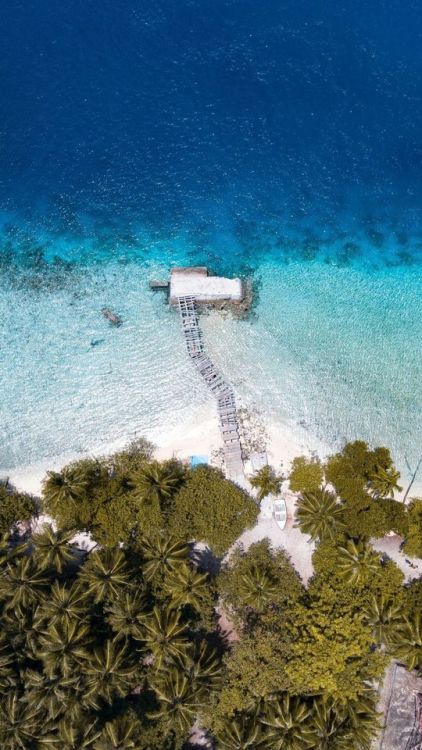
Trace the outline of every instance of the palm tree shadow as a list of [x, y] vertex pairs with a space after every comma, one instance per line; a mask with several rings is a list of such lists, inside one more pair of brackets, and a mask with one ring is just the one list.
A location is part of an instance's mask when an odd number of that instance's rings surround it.
[[223, 557], [216, 557], [209, 547], [201, 544], [193, 546], [190, 556], [192, 561], [201, 572], [207, 572], [211, 577], [215, 577], [219, 574]]

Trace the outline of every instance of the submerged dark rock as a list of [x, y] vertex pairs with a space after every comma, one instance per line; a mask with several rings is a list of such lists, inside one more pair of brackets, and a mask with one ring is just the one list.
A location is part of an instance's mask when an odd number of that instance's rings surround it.
[[111, 325], [118, 327], [122, 325], [123, 321], [119, 315], [113, 312], [110, 308], [104, 307], [101, 310], [101, 311], [104, 317], [108, 320]]

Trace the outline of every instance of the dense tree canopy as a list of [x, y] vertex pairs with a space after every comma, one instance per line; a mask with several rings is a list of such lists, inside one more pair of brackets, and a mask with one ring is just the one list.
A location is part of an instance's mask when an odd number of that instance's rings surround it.
[[[0, 744], [9, 750], [36, 750], [46, 747], [70, 749], [88, 746], [100, 750], [118, 738], [136, 743], [115, 746], [155, 749], [180, 747], [203, 706], [212, 703], [222, 674], [221, 657], [209, 643], [209, 632], [203, 628], [198, 609], [209, 609], [209, 622], [213, 621], [213, 586], [207, 574], [196, 569], [190, 560], [188, 546], [179, 545], [183, 553], [174, 559], [173, 579], [178, 572], [182, 581], [173, 587], [171, 576], [163, 578], [161, 568], [150, 569], [146, 578], [143, 546], [98, 550], [85, 557], [69, 545], [69, 541], [61, 532], [55, 533], [48, 527], [18, 549], [11, 549], [0, 570], [0, 680], [3, 690], [0, 718]], [[190, 576], [191, 581], [197, 578], [200, 585], [184, 587], [183, 582]], [[208, 588], [208, 597], [201, 590]]]
[[254, 526], [259, 510], [255, 502], [242, 489], [227, 481], [219, 470], [199, 465], [188, 474], [184, 484], [175, 497], [168, 525], [170, 531], [179, 536], [192, 540], [207, 542], [217, 555], [224, 554], [246, 527]]
[[[296, 524], [315, 540], [314, 574], [305, 588], [285, 552], [264, 540], [248, 547], [236, 546], [212, 574], [205, 567], [206, 558], [194, 543], [206, 542], [218, 557], [226, 553], [244, 530], [255, 523], [259, 507], [250, 496], [211, 467], [186, 468], [176, 461], [154, 461], [150, 444], [140, 441], [110, 458], [80, 461], [45, 476], [44, 507], [54, 518], [59, 529], [48, 526], [19, 543], [15, 534], [4, 536], [0, 553], [0, 685], [3, 699], [0, 706], [0, 745], [11, 750], [117, 750], [180, 750], [194, 725], [212, 733], [218, 750], [369, 750], [378, 724], [373, 687], [392, 655], [409, 669], [422, 669], [422, 581], [403, 585], [403, 575], [394, 562], [374, 551], [370, 539], [392, 529], [403, 535], [406, 554], [421, 555], [421, 500], [412, 501], [408, 507], [392, 499], [399, 479], [387, 448], [370, 449], [358, 440], [324, 462], [299, 456], [292, 464], [290, 487], [299, 493]], [[3, 530], [14, 531], [14, 525], [37, 511], [33, 499], [0, 488], [6, 499]], [[72, 545], [75, 530], [90, 532], [98, 546], [88, 554]], [[229, 644], [217, 628], [216, 605], [234, 625], [234, 640]], [[264, 489], [281, 478], [262, 475], [257, 486]]]
[[7, 533], [18, 523], [28, 521], [37, 513], [37, 504], [35, 498], [27, 494], [18, 492], [8, 485], [0, 484], [0, 535]]
[[103, 546], [113, 546], [136, 535], [156, 535], [165, 530], [185, 539], [206, 542], [217, 555], [222, 555], [245, 529], [255, 523], [259, 508], [248, 494], [227, 480], [220, 471], [204, 466], [189, 470], [174, 460], [159, 462], [151, 459], [150, 446], [141, 441], [116, 455], [105, 459], [85, 459], [69, 465], [60, 472], [48, 472], [43, 485], [44, 508], [55, 520], [60, 528], [90, 532], [94, 540]]
[[408, 516], [406, 507], [394, 499], [394, 492], [401, 489], [397, 483], [399, 475], [394, 466], [388, 449], [381, 447], [372, 450], [362, 441], [356, 441], [345, 445], [342, 451], [329, 457], [324, 464], [315, 458], [298, 457], [293, 461], [289, 480], [291, 489], [300, 493], [297, 514], [297, 522], [304, 533], [310, 534], [313, 539], [321, 539], [328, 534], [332, 537], [344, 530], [351, 537], [367, 538], [380, 537], [391, 531], [406, 537], [408, 532]]

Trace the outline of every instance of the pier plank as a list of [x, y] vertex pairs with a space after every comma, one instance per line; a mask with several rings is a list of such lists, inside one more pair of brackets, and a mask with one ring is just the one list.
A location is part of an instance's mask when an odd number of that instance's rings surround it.
[[217, 399], [217, 408], [223, 440], [225, 465], [227, 474], [232, 480], [244, 476], [244, 471], [236, 407], [235, 396], [232, 388], [223, 378], [206, 352], [203, 343], [195, 301], [195, 297], [189, 296], [177, 297], [177, 303], [188, 354], [192, 362], [212, 393]]

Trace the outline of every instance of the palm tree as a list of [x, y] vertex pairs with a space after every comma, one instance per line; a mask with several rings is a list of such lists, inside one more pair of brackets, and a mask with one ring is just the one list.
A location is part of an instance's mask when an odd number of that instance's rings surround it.
[[316, 739], [315, 750], [341, 750], [342, 744], [346, 742], [350, 743], [350, 747], [353, 747], [353, 736], [347, 723], [347, 712], [344, 705], [340, 705], [333, 700], [320, 695], [315, 701], [313, 705], [312, 722], [312, 726]]
[[12, 688], [18, 687], [20, 681], [19, 677], [17, 657], [10, 642], [10, 639], [4, 631], [0, 631], [0, 689], [3, 694], [7, 692]]
[[159, 610], [156, 605], [151, 615], [142, 617], [142, 625], [139, 634], [135, 635], [136, 639], [144, 641], [146, 647], [152, 654], [154, 658], [154, 665], [158, 670], [162, 665], [164, 660], [171, 658], [184, 657], [190, 648], [190, 644], [185, 635], [187, 629], [186, 625], [181, 622], [179, 612], [169, 608]]
[[379, 554], [375, 553], [370, 546], [361, 540], [356, 541], [349, 539], [344, 546], [338, 547], [337, 570], [338, 574], [342, 578], [349, 584], [361, 585], [368, 581], [371, 576], [380, 576], [380, 561]]
[[83, 713], [77, 722], [66, 717], [59, 722], [58, 727], [59, 750], [88, 750], [92, 750], [93, 744], [101, 735], [101, 731], [98, 726], [97, 721], [97, 717], [93, 718], [92, 715], [87, 713], [84, 717]]
[[60, 625], [67, 626], [72, 622], [76, 620], [81, 621], [86, 617], [87, 611], [87, 593], [79, 583], [75, 582], [70, 586], [54, 581], [49, 591], [48, 597], [44, 598], [41, 604], [37, 609], [35, 613], [34, 624], [38, 625], [41, 624]]
[[47, 674], [50, 676], [58, 672], [65, 677], [72, 675], [73, 671], [78, 668], [81, 662], [85, 662], [88, 652], [87, 650], [91, 642], [90, 633], [90, 629], [88, 624], [73, 620], [67, 626], [63, 625], [52, 625], [41, 635], [38, 658], [42, 660]]
[[13, 609], [19, 614], [23, 616], [26, 610], [30, 609], [39, 602], [50, 582], [49, 577], [45, 569], [39, 567], [39, 563], [32, 557], [21, 557], [8, 564], [0, 580], [0, 600], [4, 601], [6, 610]]
[[53, 674], [48, 678], [44, 673], [33, 670], [27, 670], [24, 675], [25, 693], [21, 700], [36, 708], [39, 715], [46, 715], [48, 719], [55, 720], [63, 714], [64, 708], [67, 704], [70, 693], [77, 693], [79, 690], [79, 677], [74, 675], [66, 677], [59, 674]]
[[212, 692], [221, 682], [223, 672], [222, 667], [222, 662], [215, 649], [210, 648], [206, 641], [202, 641], [198, 644], [195, 644], [193, 651], [175, 659], [178, 668], [183, 672], [190, 682], [194, 682], [207, 692]]
[[195, 721], [201, 708], [206, 706], [206, 694], [202, 687], [191, 681], [175, 667], [165, 672], [160, 672], [152, 683], [153, 688], [160, 705], [159, 709], [149, 715], [150, 718], [159, 719], [164, 719], [169, 726], [176, 727], [185, 732], [191, 728]]
[[398, 483], [401, 474], [393, 468], [388, 470], [379, 465], [377, 465], [374, 472], [369, 476], [369, 484], [370, 490], [375, 498], [394, 498], [394, 492], [400, 492], [403, 488]]
[[100, 603], [111, 598], [117, 597], [122, 590], [129, 586], [131, 579], [131, 572], [127, 564], [124, 552], [118, 548], [112, 549], [104, 549], [93, 552], [84, 566], [79, 576], [80, 582], [86, 586], [87, 593], [94, 598], [94, 603]]
[[197, 610], [201, 610], [201, 598], [208, 592], [208, 574], [199, 572], [191, 567], [187, 564], [183, 563], [174, 570], [169, 572], [165, 578], [163, 590], [170, 595], [172, 607], [178, 607], [188, 605]]
[[[345, 706], [347, 721], [347, 725], [354, 742], [354, 746], [362, 750], [370, 750], [373, 746], [373, 741], [375, 733], [379, 730], [379, 716], [376, 710], [377, 699], [378, 697], [373, 691], [367, 690], [363, 695], [359, 696], [356, 700], [347, 702]], [[343, 750], [344, 746], [343, 744], [340, 749]], [[348, 749], [349, 744], [345, 745]]]
[[170, 535], [162, 536], [157, 539], [144, 540], [142, 546], [143, 556], [144, 560], [143, 567], [143, 573], [146, 580], [152, 580], [158, 576], [167, 574], [174, 571], [179, 566], [188, 560], [189, 550], [188, 544]]
[[227, 719], [224, 724], [221, 730], [217, 732], [217, 742], [219, 750], [253, 750], [261, 746], [260, 741], [261, 741], [260, 726], [255, 716], [243, 714], [232, 719]]
[[28, 548], [27, 541], [20, 544], [12, 544], [11, 539], [11, 534], [8, 532], [0, 537], [0, 570], [4, 569], [8, 563], [13, 561], [17, 557], [21, 556], [27, 552]]
[[335, 539], [337, 532], [343, 527], [342, 518], [343, 509], [338, 503], [335, 495], [325, 490], [315, 493], [306, 493], [299, 499], [296, 512], [297, 526], [299, 526], [302, 532], [308, 534], [313, 540], [318, 539]]
[[116, 641], [133, 637], [139, 632], [139, 624], [141, 616], [145, 613], [146, 599], [143, 591], [141, 590], [135, 593], [131, 591], [122, 591], [115, 600], [106, 605], [106, 620], [109, 624], [115, 633], [114, 640]]
[[310, 715], [310, 709], [303, 700], [285, 693], [281, 698], [268, 704], [267, 710], [260, 719], [266, 730], [264, 736], [263, 747], [273, 750], [304, 750], [311, 747], [316, 739], [309, 719]]
[[147, 463], [130, 477], [130, 485], [133, 490], [134, 497], [145, 503], [151, 503], [157, 501], [162, 510], [168, 505], [171, 499], [179, 489], [184, 479], [184, 471], [182, 465], [175, 461], [171, 461], [163, 463], [156, 461], [152, 461], [151, 463]]
[[17, 692], [12, 692], [4, 696], [0, 702], [0, 741], [1, 747], [10, 750], [24, 750], [32, 746], [41, 733], [40, 728], [42, 718], [38, 712], [36, 706], [26, 704], [21, 701]]
[[312, 728], [317, 740], [313, 746], [314, 750], [348, 750], [354, 748], [361, 750], [370, 750], [375, 733], [378, 728], [378, 717], [375, 707], [375, 698], [368, 690], [366, 694], [354, 700], [350, 700], [345, 703], [323, 696], [319, 696], [314, 700], [312, 716]]
[[119, 645], [108, 639], [101, 647], [97, 647], [84, 662], [83, 671], [86, 678], [86, 687], [83, 700], [86, 704], [96, 708], [99, 698], [111, 705], [115, 698], [126, 696], [133, 684], [139, 668], [129, 659], [129, 654], [125, 645]]
[[268, 465], [265, 465], [249, 480], [252, 487], [258, 490], [257, 498], [260, 501], [269, 494], [277, 495], [280, 491], [281, 485], [284, 480], [284, 476], [278, 476], [275, 472], [273, 468]]
[[35, 533], [32, 537], [32, 542], [35, 547], [35, 557], [40, 563], [41, 567], [48, 568], [54, 568], [58, 573], [62, 573], [67, 564], [72, 563], [75, 559], [75, 552], [69, 545], [74, 533], [58, 530], [56, 532], [50, 524], [45, 524], [41, 532]]
[[387, 600], [382, 594], [378, 596], [373, 595], [370, 601], [363, 611], [364, 617], [366, 621], [371, 627], [377, 645], [386, 644], [394, 631], [402, 621], [402, 614], [400, 605], [396, 604], [390, 600]]
[[123, 716], [105, 723], [100, 735], [95, 741], [93, 746], [93, 750], [131, 750], [135, 750], [139, 747], [136, 741], [137, 725], [126, 717]]
[[73, 466], [69, 466], [64, 468], [61, 472], [48, 471], [46, 477], [43, 481], [43, 496], [51, 512], [55, 515], [54, 509], [62, 504], [76, 501], [82, 498], [86, 491], [89, 481], [86, 473]]
[[238, 588], [238, 593], [244, 604], [261, 613], [269, 603], [276, 597], [279, 592], [280, 586], [280, 581], [276, 581], [263, 566], [257, 565], [251, 565], [249, 571], [240, 577]]
[[404, 664], [409, 671], [422, 668], [422, 616], [420, 612], [414, 612], [411, 616], [405, 617], [401, 626], [396, 628], [391, 640], [391, 649], [393, 654], [400, 662]]

